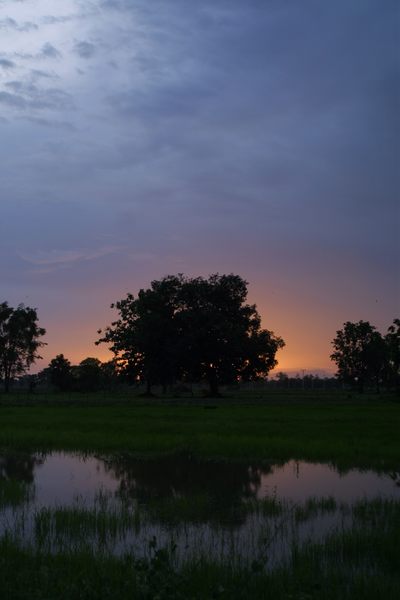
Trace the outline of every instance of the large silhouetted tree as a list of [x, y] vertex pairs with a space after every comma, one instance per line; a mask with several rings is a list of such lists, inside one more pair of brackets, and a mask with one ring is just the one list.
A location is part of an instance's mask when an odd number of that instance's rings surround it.
[[237, 275], [221, 275], [215, 274], [206, 279], [200, 277], [191, 279], [180, 275], [166, 277], [159, 281], [153, 281], [149, 290], [141, 290], [136, 298], [131, 294], [114, 305], [119, 312], [119, 319], [106, 329], [98, 343], [105, 342], [111, 344], [111, 350], [126, 366], [127, 371], [134, 377], [146, 380], [149, 393], [152, 384], [160, 383], [164, 386], [178, 378], [193, 381], [207, 380], [212, 395], [217, 395], [219, 384], [241, 379], [247, 380], [266, 375], [277, 364], [275, 359], [276, 351], [284, 345], [283, 340], [267, 330], [261, 329], [261, 322], [255, 306], [247, 304], [247, 282]]
[[15, 376], [23, 374], [39, 356], [37, 350], [45, 344], [38, 339], [45, 334], [45, 329], [38, 326], [38, 319], [36, 310], [21, 304], [15, 309], [9, 306], [7, 302], [0, 303], [0, 377], [4, 383], [5, 391], [9, 391], [10, 383]]
[[384, 373], [387, 356], [387, 346], [383, 337], [368, 321], [360, 321], [356, 323], [345, 322], [342, 330], [337, 331], [336, 336], [332, 343], [334, 348], [331, 358], [336, 364], [338, 368], [338, 377], [345, 382], [358, 387], [359, 391], [363, 391], [366, 384], [374, 382], [378, 387], [381, 379]]

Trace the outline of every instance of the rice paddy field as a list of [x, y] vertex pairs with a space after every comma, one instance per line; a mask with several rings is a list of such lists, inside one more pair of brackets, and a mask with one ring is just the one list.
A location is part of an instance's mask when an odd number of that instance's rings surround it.
[[295, 394], [250, 395], [214, 401], [182, 399], [148, 399], [117, 397], [0, 397], [0, 597], [5, 599], [202, 598], [354, 599], [398, 598], [400, 594], [400, 405], [393, 396], [349, 397], [344, 394]]

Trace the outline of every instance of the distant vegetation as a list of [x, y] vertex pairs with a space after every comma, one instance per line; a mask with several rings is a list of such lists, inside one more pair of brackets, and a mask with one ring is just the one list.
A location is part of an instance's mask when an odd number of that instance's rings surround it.
[[375, 384], [378, 392], [381, 384], [388, 388], [399, 387], [400, 369], [400, 320], [396, 318], [389, 328], [386, 336], [382, 336], [369, 322], [363, 321], [356, 323], [346, 322], [342, 330], [337, 331], [337, 335], [332, 343], [334, 348], [331, 359], [336, 362], [338, 369], [338, 376], [342, 381], [358, 388], [361, 393], [367, 385]]
[[45, 344], [40, 340], [46, 331], [38, 325], [37, 311], [21, 304], [15, 310], [4, 301], [0, 306], [0, 378], [6, 392], [18, 377], [32, 392], [37, 386], [61, 392], [95, 392], [101, 390], [116, 390], [124, 386], [145, 386], [146, 394], [150, 396], [155, 385], [172, 394], [193, 394], [193, 386], [213, 397], [220, 396], [220, 386], [237, 386], [261, 381], [270, 386], [283, 389], [300, 388], [315, 389], [332, 388], [335, 381], [361, 392], [368, 388], [392, 390], [400, 388], [400, 319], [395, 319], [384, 336], [367, 321], [345, 322], [332, 342], [334, 350], [330, 357], [337, 365], [337, 375], [335, 380], [310, 375], [291, 377], [281, 373], [267, 383], [268, 374], [277, 365], [276, 352], [286, 344], [270, 330], [261, 328], [261, 320], [255, 305], [247, 304], [247, 282], [237, 275], [212, 275], [208, 278], [187, 278], [180, 274], [152, 282], [149, 289], [141, 289], [136, 298], [131, 294], [111, 306], [118, 311], [118, 318], [102, 331], [96, 344], [107, 343], [114, 355], [113, 360], [104, 363], [90, 356], [74, 367], [62, 353], [51, 360], [48, 367], [35, 376], [23, 376], [39, 356], [38, 349]]

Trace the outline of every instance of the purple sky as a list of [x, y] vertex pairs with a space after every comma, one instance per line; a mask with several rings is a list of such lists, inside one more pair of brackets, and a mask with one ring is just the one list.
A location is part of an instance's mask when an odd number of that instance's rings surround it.
[[250, 300], [257, 303], [265, 326], [283, 337], [288, 346], [279, 353], [280, 369], [330, 369], [330, 342], [345, 320], [367, 319], [384, 332], [399, 312], [399, 66], [399, 3], [394, 0], [338, 0], [334, 2], [286, 0], [0, 0], [0, 300], [37, 306], [42, 325], [47, 328], [45, 360], [62, 352], [75, 362], [89, 355], [106, 358], [106, 348], [95, 348], [96, 331], [114, 319], [109, 304], [167, 274], [182, 272], [189, 276], [235, 272], [249, 281]]

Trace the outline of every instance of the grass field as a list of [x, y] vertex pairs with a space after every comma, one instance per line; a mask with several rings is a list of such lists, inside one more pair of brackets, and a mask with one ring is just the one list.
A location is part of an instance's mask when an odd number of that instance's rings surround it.
[[318, 393], [314, 394], [297, 392], [290, 394], [271, 393], [263, 398], [259, 394], [213, 401], [160, 399], [148, 400], [106, 396], [73, 396], [69, 399], [62, 396], [44, 397], [34, 396], [30, 403], [18, 403], [18, 396], [0, 397], [0, 447], [29, 450], [55, 449], [114, 452], [123, 451], [146, 457], [168, 453], [183, 453], [206, 458], [247, 459], [287, 459], [291, 458], [330, 461], [356, 466], [385, 464], [398, 467], [400, 456], [400, 403], [393, 401], [393, 397], [377, 396], [348, 398], [346, 394]]

